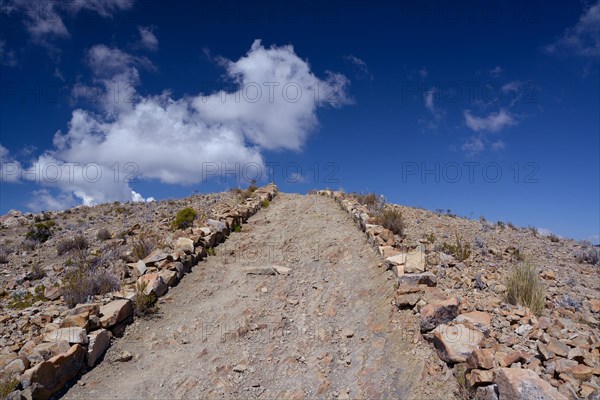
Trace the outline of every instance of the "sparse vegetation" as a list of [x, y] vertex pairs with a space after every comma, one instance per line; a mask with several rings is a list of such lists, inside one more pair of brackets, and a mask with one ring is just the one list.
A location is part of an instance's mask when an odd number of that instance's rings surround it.
[[507, 289], [506, 300], [513, 305], [520, 305], [528, 307], [534, 314], [539, 315], [543, 312], [545, 304], [544, 288], [542, 283], [539, 278], [536, 268], [532, 264], [524, 263], [520, 263], [514, 265], [510, 275], [507, 280], [506, 285]]
[[375, 218], [375, 223], [380, 225], [396, 234], [400, 236], [404, 236], [404, 223], [401, 211], [394, 207], [387, 207], [382, 210], [376, 214]]
[[261, 206], [262, 208], [266, 208], [269, 207], [270, 203], [271, 202], [267, 199], [266, 199], [261, 202]]
[[529, 225], [527, 229], [535, 236], [537, 237], [538, 235], [538, 230], [535, 226]]
[[433, 244], [434, 244], [436, 240], [435, 235], [435, 234], [431, 232], [431, 233], [426, 234], [425, 241], [426, 239], [426, 243]]
[[235, 224], [232, 226], [232, 230], [235, 232], [239, 232], [237, 233], [241, 232], [242, 228], [243, 227], [239, 224]]
[[43, 278], [47, 275], [44, 269], [39, 262], [35, 262], [32, 266], [30, 277], [33, 280], [38, 280]]
[[237, 191], [240, 196], [240, 198], [244, 200], [244, 199], [251, 198], [253, 197], [254, 193], [258, 188], [256, 184], [256, 180], [252, 180], [250, 184], [246, 190], [244, 190], [238, 189]]
[[18, 387], [20, 381], [16, 378], [10, 377], [5, 377], [1, 379], [0, 380], [0, 398], [4, 399], [5, 398]]
[[83, 235], [77, 235], [72, 238], [66, 238], [59, 241], [57, 245], [57, 252], [59, 256], [71, 251], [76, 250], [84, 250], [88, 248], [89, 244]]
[[549, 238], [551, 242], [556, 243], [560, 242], [560, 238], [556, 235], [551, 233], [551, 234], [548, 235]]
[[73, 264], [65, 273], [63, 280], [63, 285], [61, 289], [65, 301], [70, 308], [79, 303], [86, 302], [90, 296], [99, 295], [120, 289], [120, 282], [117, 276], [111, 270], [110, 263], [118, 256], [115, 249], [106, 249], [97, 257], [91, 257], [83, 251], [79, 252], [77, 260]]
[[5, 264], [9, 262], [9, 259], [8, 259], [10, 252], [8, 246], [4, 245], [6, 244], [1, 244], [0, 247], [0, 264]]
[[206, 251], [209, 256], [215, 256], [216, 254], [216, 252], [214, 248], [209, 246], [209, 247], [206, 248]]
[[576, 260], [580, 263], [587, 263], [592, 265], [596, 265], [600, 266], [600, 248], [592, 245], [590, 242], [585, 241], [581, 243], [581, 248], [576, 251], [574, 255]]
[[470, 244], [463, 240], [457, 232], [455, 235], [455, 243], [453, 244], [445, 242], [441, 245], [441, 251], [445, 253], [450, 254], [457, 260], [461, 262], [469, 258], [471, 254], [471, 248]]
[[191, 208], [187, 207], [177, 212], [175, 219], [172, 223], [172, 229], [184, 229], [192, 226], [193, 222], [197, 216], [197, 212]]
[[32, 226], [30, 228], [26, 234], [26, 238], [33, 240], [37, 242], [42, 243], [46, 242], [50, 237], [52, 232], [51, 229], [55, 226], [55, 222], [52, 220], [49, 221], [36, 223]]
[[110, 232], [105, 228], [103, 228], [98, 231], [96, 236], [98, 240], [103, 241], [105, 241], [111, 239], [112, 236]]
[[135, 290], [135, 294], [133, 300], [134, 308], [134, 312], [136, 316], [144, 317], [153, 314], [157, 312], [158, 308], [156, 304], [156, 297], [154, 293], [146, 294], [146, 289], [149, 282], [142, 282], [136, 284]]
[[137, 260], [141, 260], [148, 256], [152, 252], [156, 246], [156, 241], [151, 237], [147, 235], [143, 234], [140, 237], [133, 241], [132, 254]]

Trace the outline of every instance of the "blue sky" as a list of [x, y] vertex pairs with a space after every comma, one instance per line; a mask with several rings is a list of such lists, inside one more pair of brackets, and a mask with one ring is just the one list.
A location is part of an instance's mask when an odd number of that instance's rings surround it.
[[460, 215], [536, 226], [566, 236], [598, 242], [600, 219], [600, 146], [599, 49], [600, 3], [596, 1], [534, 1], [521, 4], [512, 1], [292, 2], [173, 2], [118, 0], [35, 1], [2, 0], [0, 14], [0, 154], [2, 158], [0, 214], [12, 209], [37, 211], [110, 201], [162, 199], [247, 185], [247, 180], [257, 176], [262, 184], [272, 177], [283, 191], [300, 192], [326, 187], [383, 193], [389, 201], [432, 209], [449, 209]]

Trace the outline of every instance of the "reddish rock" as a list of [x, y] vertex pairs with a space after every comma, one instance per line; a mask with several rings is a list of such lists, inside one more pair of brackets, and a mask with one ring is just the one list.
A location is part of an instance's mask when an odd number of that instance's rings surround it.
[[557, 355], [561, 357], [567, 357], [570, 349], [568, 346], [556, 339], [556, 338], [552, 337], [548, 342], [546, 347], [550, 351], [556, 355]]
[[101, 317], [100, 319], [100, 323], [103, 328], [109, 328], [126, 319], [132, 315], [133, 309], [131, 302], [129, 300], [122, 299], [118, 300], [115, 300], [105, 305], [100, 308]]
[[491, 319], [492, 318], [490, 314], [486, 312], [476, 311], [472, 311], [472, 312], [461, 314], [455, 319], [456, 322], [463, 323], [471, 328], [479, 330], [483, 332], [489, 332], [490, 329]]
[[147, 295], [154, 293], [158, 297], [162, 296], [169, 289], [167, 285], [162, 278], [158, 273], [151, 273], [140, 277], [138, 280], [138, 284], [146, 284], [146, 287], [144, 291]]
[[420, 326], [421, 332], [427, 332], [432, 330], [437, 326], [452, 321], [458, 314], [459, 300], [455, 297], [435, 304], [429, 304], [420, 309]]
[[443, 360], [450, 363], [465, 362], [470, 355], [478, 348], [480, 342], [484, 339], [484, 335], [480, 331], [471, 329], [461, 323], [453, 326], [445, 325], [441, 325], [433, 330], [433, 343], [436, 349], [438, 356]]
[[497, 353], [496, 355], [498, 359], [498, 362], [501, 367], [507, 367], [517, 362], [522, 361], [526, 361], [526, 358], [524, 354], [520, 351], [513, 351], [507, 354]]
[[407, 274], [401, 275], [398, 279], [398, 285], [417, 285], [421, 284], [429, 286], [437, 286], [437, 278], [432, 272], [426, 272], [421, 274]]
[[593, 368], [589, 366], [581, 364], [578, 364], [574, 366], [566, 369], [567, 374], [572, 376], [576, 379], [580, 381], [585, 381], [590, 380], [593, 375]]
[[466, 359], [467, 365], [470, 369], [492, 369], [494, 366], [494, 357], [492, 349], [477, 349]]
[[66, 383], [77, 375], [82, 366], [86, 351], [81, 345], [75, 344], [70, 348], [68, 352], [53, 357], [47, 361], [42, 362], [24, 373], [24, 380], [30, 381], [33, 394], [33, 398], [44, 400], [49, 398], [63, 387]]
[[92, 332], [88, 337], [89, 343], [86, 355], [86, 359], [88, 367], [93, 367], [98, 359], [103, 355], [110, 345], [111, 336], [110, 332], [104, 329], [100, 329], [100, 330]]
[[568, 400], [565, 396], [558, 392], [558, 390], [542, 379], [533, 371], [527, 369], [513, 368], [500, 368], [496, 370], [495, 378], [495, 382], [498, 386], [499, 396], [499, 400], [520, 400], [524, 399], [555, 400]]
[[484, 370], [474, 369], [469, 372], [466, 376], [467, 383], [471, 387], [478, 386], [487, 385], [493, 382], [494, 376], [494, 372], [490, 370]]

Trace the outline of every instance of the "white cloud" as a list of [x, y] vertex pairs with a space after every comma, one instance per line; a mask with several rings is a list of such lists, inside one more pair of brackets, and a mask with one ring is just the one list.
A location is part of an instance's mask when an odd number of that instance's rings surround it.
[[433, 118], [432, 120], [426, 119], [419, 119], [419, 123], [423, 125], [430, 130], [436, 130], [445, 115], [445, 111], [442, 110], [435, 105], [435, 99], [439, 89], [433, 88], [425, 92], [423, 99], [425, 107], [431, 114]]
[[501, 140], [498, 140], [496, 141], [491, 144], [492, 150], [497, 151], [503, 150], [507, 147], [506, 146], [505, 142]]
[[138, 31], [140, 36], [140, 40], [139, 42], [140, 46], [148, 50], [153, 51], [157, 51], [159, 42], [157, 38], [153, 32], [153, 28], [149, 27], [138, 26]]
[[131, 200], [134, 202], [152, 202], [156, 200], [152, 197], [145, 198], [140, 194], [132, 190], [131, 195]]
[[364, 79], [373, 80], [374, 78], [372, 74], [368, 68], [367, 63], [363, 60], [353, 55], [348, 55], [343, 58], [349, 63], [353, 65], [355, 73], [359, 79]]
[[479, 136], [472, 136], [461, 146], [461, 150], [462, 150], [472, 155], [478, 154], [478, 153], [482, 152], [485, 148], [485, 146], [481, 137]]
[[[234, 62], [228, 60], [224, 61], [228, 76], [236, 81], [242, 89], [232, 93], [221, 91], [208, 96], [198, 96], [192, 100], [192, 105], [202, 120], [211, 125], [221, 124], [236, 132], [242, 132], [248, 140], [266, 149], [277, 149], [300, 150], [309, 135], [318, 125], [316, 111], [318, 107], [327, 105], [338, 107], [351, 102], [347, 93], [349, 82], [344, 75], [328, 72], [325, 80], [318, 79], [311, 71], [308, 63], [297, 56], [292, 46], [264, 48], [258, 39], [253, 44], [247, 55]], [[269, 95], [273, 87], [273, 96]]]
[[511, 82], [505, 84], [501, 86], [501, 90], [503, 93], [518, 92], [519, 90], [519, 82], [515, 81], [511, 81]]
[[489, 71], [489, 75], [493, 78], [497, 78], [501, 76], [504, 71], [502, 67], [498, 66], [496, 66], [496, 67]]
[[596, 57], [600, 56], [600, 0], [594, 4], [592, 3], [585, 8], [576, 25], [565, 30], [562, 35], [552, 44], [545, 46], [545, 51], [549, 53], [572, 53], [576, 55], [588, 57]]
[[104, 17], [112, 17], [118, 12], [129, 8], [133, 5], [133, 0], [75, 0], [71, 1], [49, 0], [7, 0], [2, 6], [0, 12], [10, 15], [14, 13], [18, 15], [24, 15], [23, 23], [35, 42], [41, 44], [47, 45], [47, 38], [65, 38], [71, 36], [63, 21], [63, 16], [74, 17], [81, 11], [89, 11], [94, 12]]
[[77, 200], [69, 193], [64, 192], [57, 195], [52, 194], [47, 188], [34, 191], [31, 195], [31, 199], [27, 204], [28, 209], [33, 212], [50, 211], [60, 211], [77, 205]]
[[11, 155], [8, 149], [0, 144], [0, 183], [5, 183], [18, 182], [20, 179], [21, 164]]
[[493, 112], [484, 117], [479, 117], [473, 116], [469, 110], [464, 111], [465, 122], [468, 127], [474, 131], [478, 132], [482, 131], [497, 132], [508, 126], [516, 125], [517, 122], [511, 113], [504, 109], [502, 109], [498, 112]]
[[6, 47], [6, 43], [5, 41], [0, 39], [0, 65], [5, 65], [10, 67], [14, 67], [18, 65], [15, 54], [13, 50], [7, 50]]
[[[136, 91], [130, 98], [115, 102], [109, 86], [124, 79], [139, 82], [138, 66], [144, 65], [146, 61], [106, 46], [94, 46], [88, 53], [88, 62], [97, 79], [107, 87], [99, 113], [78, 109], [73, 112], [66, 133], [57, 132], [54, 138], [54, 149], [45, 152], [37, 161], [43, 168], [53, 162], [80, 164], [72, 169], [74, 178], [66, 179], [67, 173], [57, 182], [42, 181], [42, 185], [59, 188], [63, 193], [72, 193], [86, 205], [115, 201], [142, 200], [143, 196], [132, 191], [123, 173], [115, 180], [115, 163], [119, 163], [117, 171], [122, 170], [127, 163], [137, 169], [139, 179], [149, 179], [171, 184], [198, 184], [213, 167], [232, 169], [237, 165], [264, 168], [262, 149], [279, 150], [301, 150], [309, 135], [318, 127], [317, 109], [326, 106], [339, 107], [350, 102], [347, 92], [348, 80], [343, 75], [327, 72], [325, 80], [315, 76], [307, 62], [297, 57], [292, 46], [266, 48], [256, 40], [247, 54], [236, 61], [222, 60], [228, 77], [238, 85], [238, 89], [232, 92], [222, 91], [174, 99], [168, 92], [154, 96], [142, 96]], [[261, 96], [256, 97], [257, 86], [262, 90]], [[101, 170], [101, 176], [96, 180], [96, 169]], [[89, 163], [94, 163], [90, 171], [86, 170]], [[275, 88], [271, 94], [268, 87]]]

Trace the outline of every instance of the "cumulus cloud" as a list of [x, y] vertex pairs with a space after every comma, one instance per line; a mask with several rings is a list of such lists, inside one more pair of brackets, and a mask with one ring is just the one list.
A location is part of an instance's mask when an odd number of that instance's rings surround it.
[[69, 193], [64, 193], [54, 194], [48, 189], [35, 190], [31, 195], [31, 199], [27, 204], [28, 209], [33, 212], [50, 211], [57, 211], [72, 207], [78, 204], [76, 199]]
[[[324, 78], [319, 78], [312, 72], [308, 63], [297, 56], [292, 46], [264, 47], [260, 41], [255, 41], [247, 54], [235, 61], [221, 60], [228, 79], [235, 83], [236, 89], [229, 91], [223, 90], [178, 98], [173, 98], [169, 92], [151, 96], [143, 96], [135, 91], [126, 104], [114, 104], [113, 92], [107, 89], [100, 109], [95, 112], [81, 109], [74, 110], [66, 132], [56, 132], [54, 139], [54, 148], [45, 152], [38, 160], [41, 169], [48, 168], [53, 163], [67, 163], [72, 166], [72, 173], [56, 182], [45, 180], [42, 184], [48, 187], [55, 187], [89, 205], [112, 201], [142, 201], [144, 196], [133, 191], [123, 173], [115, 178], [115, 165], [118, 172], [127, 166], [135, 170], [138, 179], [156, 180], [170, 184], [197, 184], [207, 177], [208, 171], [234, 168], [239, 165], [248, 166], [265, 171], [261, 150], [301, 150], [309, 135], [318, 128], [317, 109], [321, 107], [339, 107], [352, 101], [347, 92], [349, 81], [342, 75], [327, 71]], [[107, 86], [124, 80], [139, 83], [138, 66], [146, 66], [146, 60], [100, 44], [89, 50], [87, 56], [88, 63], [97, 80]]]
[[138, 31], [140, 36], [139, 43], [141, 47], [151, 51], [157, 51], [159, 42], [153, 31], [152, 27], [146, 27], [138, 26]]
[[502, 109], [498, 112], [490, 112], [487, 116], [481, 117], [473, 116], [470, 110], [464, 110], [465, 124], [472, 130], [478, 132], [482, 131], [497, 132], [508, 126], [516, 125], [517, 121], [511, 113], [504, 109]]
[[0, 183], [16, 182], [20, 180], [20, 175], [21, 165], [10, 153], [8, 149], [0, 144]]
[[560, 37], [552, 44], [545, 46], [544, 50], [548, 53], [555, 54], [562, 53], [569, 54], [573, 54], [586, 57], [593, 57], [597, 58], [600, 54], [600, 0], [595, 3], [589, 4], [584, 10], [577, 23], [572, 27], [566, 29]]

